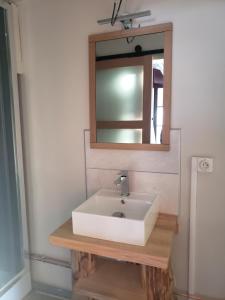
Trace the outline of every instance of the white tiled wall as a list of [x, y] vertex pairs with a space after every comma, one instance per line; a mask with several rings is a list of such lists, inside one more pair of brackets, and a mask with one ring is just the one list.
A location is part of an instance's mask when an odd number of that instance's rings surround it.
[[89, 169], [97, 168], [98, 169], [113, 169], [122, 170], [120, 169], [128, 170], [148, 172], [167, 173], [178, 174], [180, 166], [180, 130], [171, 130], [171, 142], [170, 151], [154, 151], [120, 150], [96, 149], [90, 149], [90, 135], [89, 131], [85, 131], [86, 158], [86, 167]]
[[113, 183], [117, 176], [119, 170], [128, 170], [129, 174], [130, 190], [137, 192], [157, 192], [160, 196], [160, 211], [166, 213], [175, 214], [179, 214], [179, 201], [180, 179], [180, 130], [171, 130], [171, 150], [168, 152], [142, 151], [116, 150], [90, 149], [89, 136], [89, 131], [85, 131], [86, 172], [87, 198], [101, 188], [115, 189], [117, 188]]

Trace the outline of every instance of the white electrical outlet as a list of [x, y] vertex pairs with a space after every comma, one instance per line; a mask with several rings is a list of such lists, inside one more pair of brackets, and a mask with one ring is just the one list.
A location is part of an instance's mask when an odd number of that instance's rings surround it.
[[213, 172], [213, 159], [211, 158], [204, 157], [200, 158], [199, 156], [198, 161], [198, 172], [205, 173], [209, 173]]

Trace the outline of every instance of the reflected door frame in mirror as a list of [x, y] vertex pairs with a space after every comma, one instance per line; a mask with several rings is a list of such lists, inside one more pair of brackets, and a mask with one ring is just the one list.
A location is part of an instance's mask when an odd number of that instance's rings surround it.
[[[173, 28], [172, 23], [166, 23], [135, 29], [125, 30], [105, 33], [90, 35], [89, 38], [89, 91], [90, 104], [89, 102], [90, 110], [90, 144], [91, 148], [108, 149], [116, 149], [139, 150], [168, 151], [170, 147], [170, 126], [171, 104], [171, 90], [172, 68], [172, 32]], [[96, 43], [98, 42], [114, 40], [124, 38], [147, 35], [157, 33], [164, 33], [164, 75], [163, 98], [163, 114], [162, 143], [160, 144], [116, 143], [97, 143], [97, 132], [96, 109]]]

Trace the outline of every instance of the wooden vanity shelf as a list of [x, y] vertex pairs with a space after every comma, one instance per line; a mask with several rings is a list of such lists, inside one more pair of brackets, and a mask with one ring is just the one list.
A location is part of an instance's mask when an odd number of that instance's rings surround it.
[[49, 238], [50, 242], [54, 245], [63, 247], [71, 250], [71, 255], [73, 290], [74, 299], [77, 294], [86, 296], [90, 299], [103, 300], [173, 300], [173, 280], [172, 271], [170, 265], [170, 259], [172, 247], [173, 237], [177, 230], [177, 216], [160, 214], [155, 227], [147, 243], [144, 247], [125, 244], [91, 238], [82, 236], [74, 235], [72, 231], [72, 221], [70, 220], [57, 229]]
[[147, 300], [145, 291], [142, 286], [141, 273], [141, 266], [133, 263], [129, 263], [109, 260], [109, 259], [98, 257], [96, 259], [96, 267], [95, 271], [88, 274], [82, 274], [81, 278], [76, 278], [75, 274], [74, 287], [74, 294], [78, 294], [90, 297], [91, 299], [112, 300], [118, 299], [125, 300]]

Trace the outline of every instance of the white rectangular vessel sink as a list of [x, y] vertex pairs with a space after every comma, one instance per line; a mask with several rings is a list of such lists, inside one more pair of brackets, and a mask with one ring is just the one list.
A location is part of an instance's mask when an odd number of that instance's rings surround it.
[[146, 243], [153, 229], [158, 216], [159, 208], [159, 202], [158, 197], [155, 193], [150, 194], [140, 193], [132, 193], [127, 197], [122, 197], [119, 192], [108, 190], [100, 190], [72, 212], [73, 232], [75, 234], [96, 238], [130, 244], [144, 246]]

